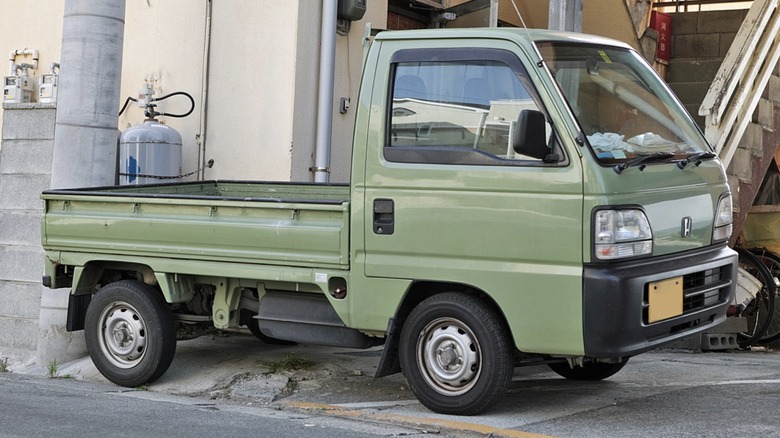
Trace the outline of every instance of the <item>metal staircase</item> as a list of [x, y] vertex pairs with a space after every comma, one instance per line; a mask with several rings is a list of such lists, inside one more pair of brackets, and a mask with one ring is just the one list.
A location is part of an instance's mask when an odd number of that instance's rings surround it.
[[735, 232], [730, 243], [735, 244], [759, 188], [780, 144], [780, 76], [777, 71], [780, 58], [780, 13], [778, 9], [778, 0], [755, 0], [747, 14], [711, 85], [698, 110], [698, 114], [704, 117], [705, 136], [716, 149], [726, 168], [735, 201]]

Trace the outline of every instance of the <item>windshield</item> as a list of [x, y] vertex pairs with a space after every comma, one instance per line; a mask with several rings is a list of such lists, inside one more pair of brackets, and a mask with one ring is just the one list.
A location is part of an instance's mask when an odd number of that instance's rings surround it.
[[621, 163], [634, 158], [660, 152], [673, 160], [683, 159], [692, 154], [711, 152], [710, 148], [689, 116], [662, 82], [634, 51], [611, 47], [566, 43], [539, 43], [539, 48], [546, 63], [550, 69], [580, 125], [596, 157], [604, 164]]

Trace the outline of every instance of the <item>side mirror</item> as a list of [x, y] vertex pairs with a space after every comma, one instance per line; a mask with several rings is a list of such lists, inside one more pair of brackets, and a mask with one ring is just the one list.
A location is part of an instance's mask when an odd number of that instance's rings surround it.
[[551, 152], [550, 148], [546, 145], [546, 121], [543, 113], [535, 110], [522, 110], [518, 116], [512, 139], [513, 148], [516, 153], [538, 159], [545, 160]]

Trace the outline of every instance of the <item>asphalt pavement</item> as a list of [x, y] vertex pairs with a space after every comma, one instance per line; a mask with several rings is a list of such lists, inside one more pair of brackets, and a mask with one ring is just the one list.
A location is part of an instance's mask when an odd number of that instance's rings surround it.
[[[248, 335], [231, 333], [206, 336], [178, 343], [176, 356], [168, 372], [157, 381], [137, 391], [198, 399], [205, 403], [300, 413], [322, 417], [350, 419], [379, 424], [392, 424], [427, 433], [460, 436], [480, 435], [502, 437], [556, 436], [575, 437], [690, 436], [728, 437], [743, 436], [780, 436], [780, 417], [775, 413], [780, 390], [780, 353], [761, 348], [703, 353], [684, 349], [659, 350], [632, 358], [623, 371], [602, 382], [574, 382], [560, 378], [543, 365], [517, 368], [508, 392], [494, 409], [480, 416], [462, 417], [434, 414], [416, 401], [401, 374], [375, 380], [374, 375], [382, 348], [355, 350], [300, 345], [282, 346], [265, 344]], [[57, 366], [57, 377], [113, 386], [99, 374], [88, 357]], [[13, 373], [47, 375], [47, 366], [12, 368]]]

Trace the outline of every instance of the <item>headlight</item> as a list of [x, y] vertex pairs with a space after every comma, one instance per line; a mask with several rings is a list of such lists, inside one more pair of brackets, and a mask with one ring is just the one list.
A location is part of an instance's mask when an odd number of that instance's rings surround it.
[[715, 214], [712, 241], [715, 243], [727, 240], [731, 237], [732, 231], [732, 214], [733, 210], [732, 203], [732, 197], [730, 193], [727, 193], [720, 198]]
[[600, 210], [596, 212], [594, 220], [594, 235], [595, 255], [597, 259], [607, 260], [652, 254], [652, 233], [645, 213], [637, 209], [626, 209], [624, 210]]

